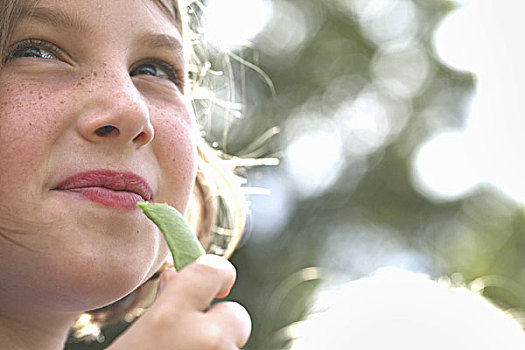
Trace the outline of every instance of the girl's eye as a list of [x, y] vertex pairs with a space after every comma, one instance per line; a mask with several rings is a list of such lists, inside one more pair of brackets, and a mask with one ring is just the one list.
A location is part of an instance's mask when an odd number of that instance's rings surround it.
[[14, 51], [10, 56], [12, 58], [20, 58], [24, 57], [39, 58], [52, 59], [56, 57], [53, 55], [48, 51], [47, 50], [36, 47], [27, 47], [25, 48], [21, 48]]
[[11, 49], [9, 54], [6, 60], [10, 60], [20, 58], [29, 58], [52, 59], [57, 59], [57, 54], [58, 48], [55, 47], [50, 43], [38, 40], [28, 40], [17, 44]]
[[147, 75], [158, 77], [168, 80], [172, 81], [176, 85], [180, 87], [181, 83], [178, 72], [168, 64], [159, 62], [160, 63], [144, 63], [137, 66], [130, 71], [130, 76]]

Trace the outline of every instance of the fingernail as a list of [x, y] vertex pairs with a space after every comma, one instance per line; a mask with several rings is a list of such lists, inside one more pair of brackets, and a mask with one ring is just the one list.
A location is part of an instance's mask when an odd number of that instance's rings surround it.
[[231, 290], [231, 288], [228, 289], [222, 293], [216, 295], [215, 298], [216, 299], [221, 299], [225, 298], [230, 294]]
[[223, 267], [225, 263], [225, 259], [219, 256], [211, 254], [207, 254], [199, 257], [196, 261], [196, 263], [203, 265], [210, 266], [215, 268], [219, 268]]

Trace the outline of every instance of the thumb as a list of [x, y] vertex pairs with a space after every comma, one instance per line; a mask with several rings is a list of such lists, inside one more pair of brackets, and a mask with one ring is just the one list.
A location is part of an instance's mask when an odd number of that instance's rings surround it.
[[175, 277], [177, 273], [175, 270], [171, 269], [166, 269], [160, 274], [159, 278], [159, 282], [157, 292], [157, 296], [161, 294], [165, 287], [168, 282], [169, 281]]

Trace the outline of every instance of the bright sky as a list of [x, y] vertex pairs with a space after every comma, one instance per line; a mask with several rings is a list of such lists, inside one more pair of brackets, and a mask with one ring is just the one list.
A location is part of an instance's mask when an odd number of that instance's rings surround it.
[[520, 202], [525, 201], [525, 165], [522, 161], [522, 153], [525, 148], [525, 119], [522, 115], [525, 105], [524, 89], [525, 77], [525, 51], [522, 46], [522, 37], [525, 30], [521, 1], [509, 0], [471, 0], [461, 2], [461, 7], [444, 20], [435, 35], [435, 47], [438, 54], [443, 61], [456, 69], [473, 72], [477, 78], [477, 92], [473, 99], [466, 129], [436, 135], [423, 145], [414, 159], [415, 181], [421, 191], [431, 197], [438, 199], [455, 199], [464, 195], [481, 183], [489, 183]]

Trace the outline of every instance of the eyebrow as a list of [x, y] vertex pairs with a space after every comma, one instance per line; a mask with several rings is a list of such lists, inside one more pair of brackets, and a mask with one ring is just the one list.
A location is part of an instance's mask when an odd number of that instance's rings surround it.
[[167, 50], [178, 55], [183, 55], [184, 51], [184, 48], [181, 40], [176, 37], [166, 34], [148, 34], [150, 33], [144, 35], [139, 39], [139, 43], [151, 49], [160, 49]]

